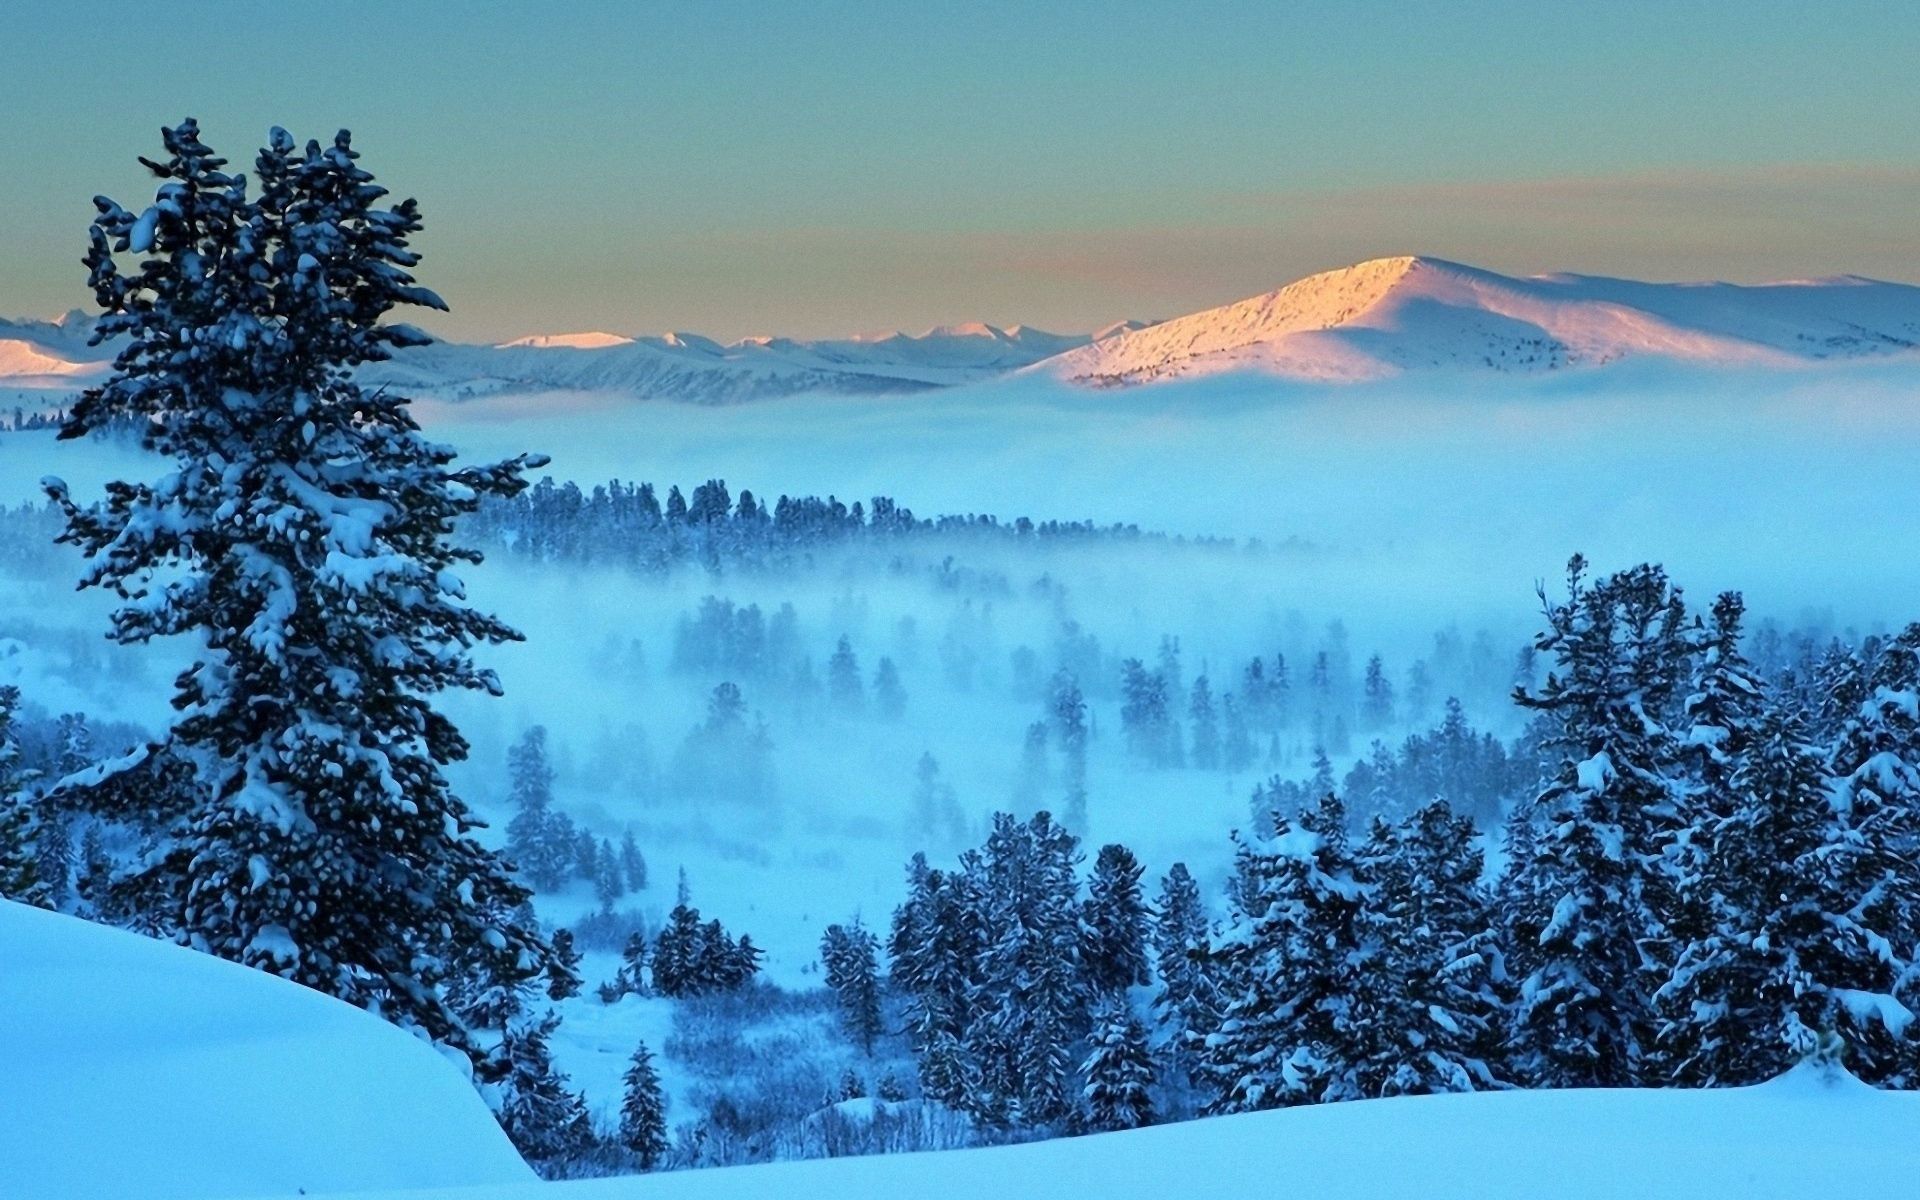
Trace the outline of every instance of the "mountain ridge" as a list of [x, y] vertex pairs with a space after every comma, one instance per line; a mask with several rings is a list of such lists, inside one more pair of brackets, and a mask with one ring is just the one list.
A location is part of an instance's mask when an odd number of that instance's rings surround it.
[[[1920, 287], [1848, 275], [1760, 284], [1658, 283], [1566, 272], [1516, 277], [1430, 256], [1398, 254], [1312, 274], [1265, 293], [1158, 322], [1124, 321], [1087, 334], [1057, 334], [1024, 325], [1001, 327], [981, 322], [936, 326], [917, 335], [891, 330], [814, 341], [762, 335], [724, 343], [692, 332], [637, 336], [600, 331], [533, 335], [489, 345], [438, 340], [362, 370], [363, 380], [453, 400], [510, 392], [587, 391], [703, 403], [732, 403], [804, 393], [901, 395], [1023, 374], [1099, 389], [1235, 371], [1313, 382], [1356, 382], [1431, 371], [1518, 373], [1597, 368], [1629, 357], [1721, 366], [1781, 367], [1819, 361], [1920, 355]], [[70, 392], [107, 372], [107, 349], [86, 345], [94, 319], [77, 311], [54, 321], [0, 321], [0, 386], [20, 391]]]

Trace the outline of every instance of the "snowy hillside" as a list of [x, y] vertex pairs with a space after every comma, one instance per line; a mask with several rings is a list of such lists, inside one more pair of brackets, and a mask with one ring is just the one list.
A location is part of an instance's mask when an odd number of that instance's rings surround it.
[[0, 900], [0, 1042], [7, 1060], [0, 1082], [6, 1137], [0, 1160], [0, 1198], [7, 1200], [259, 1196], [367, 1189], [519, 1182], [533, 1179], [460, 1068], [425, 1043], [367, 1013], [285, 981], [192, 951]]
[[[1534, 373], [1640, 357], [1718, 367], [1768, 367], [1841, 359], [1920, 357], [1920, 287], [1851, 277], [1760, 285], [1646, 283], [1573, 274], [1514, 278], [1429, 257], [1382, 258], [1308, 277], [1265, 295], [1152, 325], [1130, 320], [1081, 336], [975, 323], [813, 342], [762, 336], [726, 344], [692, 333], [637, 338], [604, 332], [528, 336], [491, 346], [438, 342], [366, 369], [365, 378], [429, 398], [456, 400], [498, 394], [578, 392], [720, 404], [804, 394], [895, 395], [983, 381], [1025, 370], [1087, 387], [1133, 384], [1241, 370], [1312, 381], [1355, 381], [1433, 370]], [[0, 387], [70, 392], [103, 372], [102, 349], [86, 347], [87, 317], [71, 314], [57, 322], [0, 322]]]
[[917, 337], [899, 333], [849, 339], [806, 342], [782, 338], [750, 338], [726, 345], [692, 333], [635, 339], [602, 333], [531, 337], [491, 347], [441, 343], [411, 351], [368, 371], [369, 380], [401, 385], [422, 394], [452, 398], [512, 391], [586, 391], [706, 403], [726, 403], [803, 393], [860, 394], [906, 393], [993, 377], [1087, 343], [1087, 335], [1057, 335], [1021, 327], [1005, 329], [978, 323], [933, 329]]
[[873, 1197], [954, 1196], [1022, 1200], [1083, 1196], [1114, 1200], [1156, 1200], [1193, 1194], [1199, 1178], [1210, 1195], [1295, 1195], [1324, 1200], [1400, 1197], [1411, 1200], [1636, 1198], [1640, 1200], [1759, 1200], [1815, 1196], [1870, 1197], [1906, 1194], [1920, 1170], [1911, 1128], [1920, 1115], [1920, 1096], [1876, 1091], [1846, 1077], [1829, 1083], [1803, 1069], [1761, 1087], [1717, 1092], [1591, 1090], [1410, 1098], [1308, 1107], [1014, 1147], [804, 1162], [570, 1183], [395, 1194], [396, 1200], [735, 1200], [804, 1196]]
[[[715, 404], [807, 393], [860, 395], [906, 393], [992, 378], [1089, 343], [1093, 335], [1061, 335], [1020, 326], [1005, 329], [981, 323], [933, 328], [918, 336], [897, 332], [815, 342], [762, 336], [724, 344], [696, 334], [676, 333], [640, 338], [600, 332], [529, 336], [490, 346], [442, 342], [408, 351], [363, 373], [366, 381], [404, 387], [417, 395], [453, 399], [506, 392], [580, 391]], [[71, 391], [104, 374], [109, 351], [85, 344], [91, 321], [79, 313], [54, 322], [0, 322], [0, 388]], [[1135, 321], [1108, 330], [1139, 328]]]
[[1299, 379], [1338, 381], [1369, 379], [1431, 369], [1528, 373], [1645, 357], [1727, 366], [1781, 365], [1825, 359], [1911, 354], [1920, 342], [1920, 287], [1850, 277], [1754, 286], [1647, 283], [1574, 274], [1517, 279], [1429, 257], [1382, 258], [1308, 277], [1270, 293], [1092, 343], [1033, 368], [1065, 380], [1095, 386], [1144, 383], [1174, 377], [1247, 370]]

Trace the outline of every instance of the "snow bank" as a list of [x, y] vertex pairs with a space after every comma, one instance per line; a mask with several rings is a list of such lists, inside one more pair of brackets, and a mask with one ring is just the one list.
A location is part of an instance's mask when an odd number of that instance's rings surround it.
[[1830, 1081], [1803, 1069], [1762, 1087], [1716, 1092], [1596, 1090], [1412, 1098], [1322, 1106], [1006, 1148], [797, 1163], [573, 1183], [412, 1194], [408, 1200], [736, 1200], [749, 1198], [975, 1196], [1004, 1200], [1154, 1200], [1193, 1195], [1283, 1195], [1328, 1200], [1404, 1197], [1410, 1200], [1573, 1200], [1632, 1197], [1636, 1200], [1748, 1200], [1816, 1196], [1868, 1197], [1909, 1193], [1920, 1172], [1920, 1154], [1910, 1133], [1920, 1116], [1920, 1096], [1878, 1092], [1846, 1077]]
[[533, 1179], [459, 1068], [425, 1043], [365, 1013], [286, 981], [157, 941], [0, 901], [0, 1198], [7, 1200], [260, 1196], [469, 1184], [519, 1184]]

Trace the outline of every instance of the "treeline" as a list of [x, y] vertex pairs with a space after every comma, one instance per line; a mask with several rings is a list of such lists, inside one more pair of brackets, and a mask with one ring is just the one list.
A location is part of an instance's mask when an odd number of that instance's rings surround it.
[[628, 484], [617, 480], [584, 491], [576, 484], [545, 478], [515, 497], [491, 497], [465, 522], [465, 530], [482, 542], [537, 561], [592, 562], [663, 573], [679, 566], [782, 568], [803, 560], [811, 551], [857, 542], [881, 544], [928, 534], [963, 535], [1001, 540], [1089, 541], [1100, 540], [1233, 547], [1232, 540], [1178, 537], [1143, 531], [1135, 524], [1019, 519], [1008, 521], [982, 514], [919, 517], [887, 496], [847, 504], [834, 496], [782, 496], [770, 503], [745, 488], [735, 498], [723, 480], [710, 480], [695, 487], [689, 496], [671, 484], [663, 500], [651, 483]]

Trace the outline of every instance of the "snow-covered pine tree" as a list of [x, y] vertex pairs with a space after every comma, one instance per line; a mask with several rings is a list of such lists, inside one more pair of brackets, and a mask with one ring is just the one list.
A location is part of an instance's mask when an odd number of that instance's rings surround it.
[[1153, 1123], [1154, 1067], [1145, 1029], [1122, 995], [1112, 995], [1101, 1001], [1092, 1016], [1089, 1050], [1080, 1070], [1083, 1080], [1079, 1121], [1087, 1131], [1100, 1132], [1139, 1128]]
[[1920, 968], [1915, 967], [1916, 930], [1920, 930], [1920, 758], [1920, 624], [1915, 624], [1877, 648], [1859, 682], [1842, 688], [1860, 697], [1857, 707], [1842, 722], [1829, 761], [1831, 822], [1820, 855], [1821, 875], [1828, 886], [1828, 938], [1810, 971], [1827, 996], [1827, 1027], [1847, 1038], [1849, 1070], [1871, 1083], [1906, 1088], [1920, 1086], [1920, 1040], [1914, 1036], [1912, 1006], [1920, 1003]]
[[1498, 1055], [1504, 1038], [1503, 958], [1494, 933], [1491, 907], [1479, 883], [1482, 861], [1472, 823], [1436, 799], [1394, 827], [1378, 820], [1356, 858], [1356, 873], [1369, 887], [1357, 917], [1352, 981], [1334, 1018], [1327, 1100], [1479, 1090], [1502, 1085]]
[[1516, 1071], [1549, 1086], [1629, 1086], [1657, 1079], [1653, 994], [1664, 984], [1672, 959], [1673, 881], [1665, 852], [1687, 821], [1677, 742], [1671, 733], [1690, 648], [1681, 596], [1658, 566], [1641, 565], [1588, 586], [1583, 557], [1569, 563], [1567, 600], [1558, 604], [1542, 598], [1548, 628], [1534, 644], [1554, 662], [1539, 692], [1515, 692], [1515, 702], [1550, 718], [1546, 743], [1562, 760], [1531, 806], [1537, 821], [1530, 859], [1513, 866], [1525, 908], [1512, 910], [1508, 938], [1520, 977], [1515, 1014]]
[[552, 1174], [563, 1168], [569, 1159], [590, 1149], [596, 1140], [585, 1103], [552, 1061], [550, 1039], [559, 1022], [558, 1015], [550, 1011], [538, 1017], [527, 1016], [508, 1023], [499, 1051], [507, 1072], [492, 1088], [492, 1103], [499, 1123], [521, 1154], [544, 1173]]
[[1071, 673], [1063, 669], [1053, 678], [1049, 701], [1049, 718], [1052, 732], [1063, 752], [1064, 772], [1063, 822], [1068, 829], [1083, 833], [1087, 827], [1087, 707], [1077, 682]]
[[618, 1138], [621, 1145], [634, 1155], [643, 1171], [652, 1170], [669, 1148], [666, 1120], [666, 1102], [660, 1080], [650, 1052], [643, 1042], [638, 1044], [623, 1078], [624, 1092], [620, 1115]]
[[978, 1072], [966, 1055], [963, 1039], [971, 1020], [971, 1008], [977, 985], [976, 968], [982, 957], [979, 905], [970, 890], [975, 876], [970, 870], [949, 873], [929, 868], [923, 854], [916, 854], [908, 865], [908, 898], [895, 912], [889, 938], [889, 979], [905, 999], [905, 1029], [915, 1056], [922, 1091], [928, 1097], [953, 1108], [965, 1108]]
[[1361, 715], [1363, 727], [1370, 731], [1377, 732], [1392, 723], [1394, 716], [1394, 698], [1392, 685], [1386, 674], [1381, 656], [1375, 653], [1368, 660], [1364, 676]]
[[1205, 971], [1204, 960], [1210, 951], [1206, 910], [1198, 887], [1184, 863], [1175, 863], [1163, 879], [1154, 916], [1154, 946], [1160, 986], [1153, 1005], [1180, 1076], [1186, 1078], [1189, 1037], [1200, 1037], [1211, 1031], [1216, 1001]]
[[604, 908], [609, 908], [626, 893], [625, 871], [610, 840], [600, 839], [594, 878], [595, 893]]
[[637, 892], [646, 890], [648, 883], [647, 864], [632, 831], [628, 830], [623, 835], [620, 850], [621, 865], [629, 890]]
[[855, 654], [849, 637], [842, 635], [828, 664], [828, 693], [834, 708], [844, 715], [858, 715], [864, 712], [866, 697]]
[[583, 984], [579, 969], [583, 957], [576, 947], [573, 934], [568, 928], [554, 930], [550, 938], [552, 953], [548, 960], [546, 971], [548, 998], [558, 1001], [578, 995]]
[[883, 720], [891, 722], [900, 720], [905, 714], [908, 698], [899, 676], [898, 670], [891, 657], [884, 656], [879, 660], [873, 683], [873, 695], [877, 712]]
[[1214, 1097], [1204, 1108], [1209, 1113], [1244, 1112], [1327, 1099], [1335, 1021], [1346, 1001], [1357, 944], [1356, 916], [1367, 888], [1357, 879], [1346, 836], [1344, 805], [1331, 792], [1300, 816], [1297, 828], [1278, 817], [1270, 843], [1255, 851], [1243, 843], [1239, 851], [1241, 880], [1230, 921], [1215, 940], [1208, 967], [1221, 992], [1220, 1020], [1195, 1046], [1200, 1071], [1213, 1085]]
[[485, 1055], [446, 1000], [449, 964], [468, 960], [499, 981], [537, 976], [548, 952], [535, 931], [507, 918], [526, 896], [500, 858], [469, 835], [479, 824], [441, 774], [469, 746], [429, 698], [450, 687], [498, 694], [498, 677], [473, 663], [468, 647], [519, 639], [517, 631], [467, 604], [457, 570], [481, 556], [450, 541], [455, 521], [486, 497], [517, 494], [536, 455], [479, 467], [454, 467], [452, 449], [424, 438], [400, 395], [358, 387], [353, 370], [425, 337], [381, 318], [397, 306], [445, 307], [408, 273], [419, 259], [406, 242], [422, 226], [413, 200], [383, 208], [385, 192], [359, 164], [346, 133], [303, 149], [277, 128], [257, 158], [258, 199], [205, 143], [192, 120], [163, 132], [167, 157], [147, 164], [161, 181], [153, 204], [137, 215], [101, 197], [86, 261], [102, 316], [94, 338], [118, 345], [113, 375], [76, 402], [61, 437], [129, 423], [174, 468], [152, 483], [110, 483], [105, 501], [83, 508], [57, 478], [45, 482], [68, 522], [61, 538], [93, 560], [81, 586], [107, 588], [128, 602], [113, 614], [111, 636], [123, 644], [188, 633], [197, 639], [199, 659], [180, 676], [166, 749], [193, 765], [200, 796], [171, 830], [170, 848], [134, 872], [130, 885], [182, 941], [337, 996], [483, 1059]]
[[1087, 991], [1081, 962], [1076, 839], [1043, 811], [1024, 824], [1005, 813], [997, 814], [983, 854], [969, 861], [983, 949], [969, 999], [972, 1012], [963, 1038], [969, 1067], [978, 1074], [967, 1105], [975, 1117], [996, 1127], [1045, 1127], [1067, 1118], [1073, 1107], [1072, 1077], [1078, 1060], [1071, 1048], [1084, 1034]]
[[0, 685], [0, 898], [37, 903], [40, 897], [38, 857], [34, 847], [32, 811], [22, 787], [19, 764], [19, 746], [14, 724], [20, 701], [19, 689], [12, 685]]
[[1082, 960], [1089, 987], [1097, 994], [1117, 992], [1152, 982], [1146, 943], [1151, 916], [1141, 886], [1143, 868], [1131, 851], [1121, 844], [1102, 846], [1088, 882], [1088, 895], [1082, 906]]
[[537, 889], [552, 890], [563, 887], [576, 872], [579, 833], [567, 815], [551, 807], [553, 775], [547, 752], [547, 730], [535, 724], [509, 750], [509, 800], [517, 811], [507, 824], [507, 851], [518, 869]]
[[[1707, 927], [1683, 944], [1670, 980], [1657, 997], [1664, 1020], [1661, 1035], [1674, 1082], [1694, 1086], [1735, 1086], [1770, 1079], [1813, 1050], [1824, 1033], [1850, 1026], [1854, 1013], [1832, 989], [1864, 982], [1884, 972], [1872, 939], [1836, 935], [1853, 925], [1846, 912], [1858, 900], [1840, 895], [1829, 860], [1829, 838], [1842, 833], [1828, 799], [1829, 784], [1816, 749], [1808, 744], [1802, 719], [1787, 703], [1770, 703], [1751, 725], [1748, 749], [1732, 781], [1735, 809], [1705, 829], [1699, 887], [1710, 900]], [[1882, 1031], [1849, 1029], [1856, 1043]]]
[[824, 932], [820, 953], [827, 986], [834, 994], [847, 1035], [868, 1055], [872, 1054], [874, 1043], [882, 1030], [877, 959], [878, 939], [856, 919], [848, 926], [832, 925]]
[[1190, 695], [1188, 713], [1191, 724], [1191, 760], [1194, 767], [1204, 770], [1214, 770], [1220, 765], [1221, 747], [1218, 723], [1208, 677], [1204, 673], [1195, 679]]

